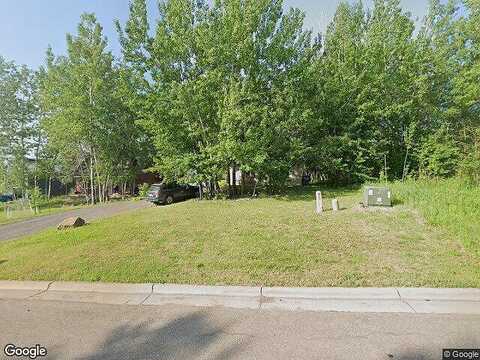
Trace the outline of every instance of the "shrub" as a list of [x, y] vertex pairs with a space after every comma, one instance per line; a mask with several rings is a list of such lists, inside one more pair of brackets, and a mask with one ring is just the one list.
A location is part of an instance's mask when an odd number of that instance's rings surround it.
[[44, 199], [43, 195], [38, 187], [31, 188], [33, 189], [27, 191], [27, 195], [30, 205], [30, 207], [34, 213], [37, 213], [40, 205]]
[[150, 187], [151, 186], [147, 183], [145, 183], [139, 186], [139, 196], [142, 198], [146, 198]]
[[473, 135], [473, 140], [471, 145], [467, 147], [466, 152], [460, 164], [459, 169], [459, 174], [466, 179], [471, 183], [478, 185], [480, 184], [480, 129], [476, 129]]
[[459, 163], [460, 152], [457, 144], [450, 132], [445, 128], [441, 128], [428, 137], [423, 143], [418, 154], [420, 165], [420, 174], [427, 177], [437, 177], [444, 178], [449, 177], [455, 174]]

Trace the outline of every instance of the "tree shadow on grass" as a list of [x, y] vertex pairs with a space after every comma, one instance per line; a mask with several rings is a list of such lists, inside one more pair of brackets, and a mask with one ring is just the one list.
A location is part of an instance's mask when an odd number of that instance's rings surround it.
[[7, 260], [0, 260], [0, 265], [4, 264], [5, 263], [9, 261]]
[[[173, 320], [157, 328], [152, 328], [147, 321], [136, 325], [122, 325], [113, 330], [110, 334], [94, 352], [88, 355], [75, 358], [79, 360], [111, 360], [134, 359], [139, 360], [172, 359], [194, 359], [204, 357], [209, 347], [218, 341], [221, 336], [225, 334], [222, 328], [211, 324], [204, 313], [194, 312]], [[238, 343], [228, 344], [222, 339], [222, 349], [214, 355], [208, 356], [209, 359], [225, 359], [231, 357], [241, 350], [242, 345]], [[57, 359], [62, 358], [61, 353]]]

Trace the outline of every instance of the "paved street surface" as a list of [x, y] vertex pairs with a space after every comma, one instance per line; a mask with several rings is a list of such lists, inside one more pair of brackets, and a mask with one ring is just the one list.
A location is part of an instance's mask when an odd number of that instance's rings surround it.
[[81, 208], [56, 214], [46, 216], [42, 216], [27, 220], [11, 224], [4, 225], [0, 225], [0, 241], [9, 240], [35, 233], [50, 227], [55, 227], [63, 220], [69, 217], [78, 216], [84, 218], [87, 222], [102, 218], [113, 216], [120, 213], [150, 206], [146, 201], [120, 201], [109, 204], [88, 208]]
[[48, 359], [116, 360], [129, 359], [153, 360], [158, 359], [325, 359], [348, 360], [355, 359], [440, 360], [442, 348], [480, 348], [480, 316], [452, 315], [332, 313], [290, 312], [258, 310], [237, 310], [222, 308], [196, 308], [170, 305], [160, 306], [97, 305], [93, 304], [14, 300], [0, 300], [0, 340], [1, 352], [7, 343], [24, 346], [42, 345], [48, 349]]

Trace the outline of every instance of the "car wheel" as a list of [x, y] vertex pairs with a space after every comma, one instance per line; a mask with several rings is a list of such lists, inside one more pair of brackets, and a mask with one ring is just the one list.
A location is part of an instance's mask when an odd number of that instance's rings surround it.
[[166, 199], [166, 204], [170, 205], [171, 204], [172, 204], [174, 200], [172, 196], [168, 196]]

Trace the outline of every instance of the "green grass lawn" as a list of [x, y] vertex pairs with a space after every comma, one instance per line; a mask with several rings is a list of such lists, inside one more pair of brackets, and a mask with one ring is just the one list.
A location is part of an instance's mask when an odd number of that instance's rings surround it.
[[397, 200], [419, 210], [429, 224], [446, 229], [465, 245], [469, 250], [475, 252], [480, 256], [480, 187], [470, 185], [459, 179], [450, 179], [446, 180], [435, 180], [410, 181], [403, 183], [395, 183], [390, 185]]
[[61, 232], [52, 229], [30, 237], [0, 244], [0, 279], [39, 280], [72, 280], [118, 282], [158, 282], [163, 283], [300, 286], [418, 286], [445, 287], [480, 287], [479, 254], [447, 228], [435, 227], [428, 224], [422, 214], [406, 205], [398, 205], [392, 209], [374, 211], [361, 209], [358, 204], [362, 197], [360, 190], [352, 189], [325, 192], [326, 198], [338, 197], [344, 210], [337, 213], [329, 211], [319, 216], [314, 213], [314, 187], [301, 191], [293, 191], [282, 197], [232, 201], [190, 201], [167, 207], [155, 207], [136, 211], [93, 223], [79, 229]]
[[[29, 219], [40, 216], [48, 215], [66, 211], [76, 208], [79, 206], [86, 206], [84, 198], [79, 197], [59, 196], [51, 199], [51, 200], [42, 202], [39, 207], [39, 212], [36, 214], [26, 205], [22, 207], [20, 201], [16, 201], [11, 203], [0, 203], [0, 225], [7, 224]], [[9, 206], [11, 210], [9, 216], [7, 216], [6, 206]]]

